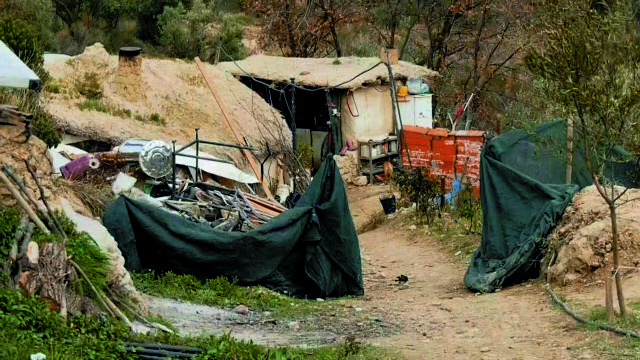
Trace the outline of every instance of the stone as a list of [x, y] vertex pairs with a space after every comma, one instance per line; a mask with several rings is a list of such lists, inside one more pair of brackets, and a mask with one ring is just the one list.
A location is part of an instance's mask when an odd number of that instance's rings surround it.
[[484, 347], [479, 350], [483, 353], [489, 352], [490, 350], [490, 348], [488, 347]]
[[89, 217], [80, 214], [74, 211], [72, 206], [67, 200], [63, 200], [60, 204], [61, 209], [68, 218], [75, 224], [78, 231], [87, 233], [105, 253], [109, 256], [111, 265], [110, 271], [107, 279], [107, 283], [111, 290], [118, 295], [128, 299], [136, 306], [140, 312], [146, 313], [142, 300], [134, 285], [129, 273], [124, 266], [124, 259], [119, 249], [115, 240], [104, 226], [98, 221]]
[[248, 307], [244, 305], [239, 305], [235, 310], [236, 313], [242, 315], [246, 315], [249, 313], [249, 309]]
[[352, 179], [353, 184], [357, 186], [366, 186], [368, 182], [368, 180], [366, 176], [359, 176]]
[[129, 192], [134, 186], [137, 181], [137, 179], [127, 174], [120, 172], [117, 176], [115, 180], [112, 185], [112, 192], [116, 195], [123, 193]]
[[39, 259], [39, 249], [38, 244], [32, 241], [31, 240], [28, 244], [27, 249], [25, 254], [26, 258], [26, 266], [29, 268], [33, 269], [37, 269], [37, 267]]

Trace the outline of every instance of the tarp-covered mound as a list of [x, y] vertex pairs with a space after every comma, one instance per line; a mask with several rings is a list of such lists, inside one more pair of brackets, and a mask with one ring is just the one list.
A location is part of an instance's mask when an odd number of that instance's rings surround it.
[[573, 184], [566, 184], [566, 121], [555, 121], [544, 124], [532, 133], [521, 130], [515, 130], [493, 139], [486, 143], [481, 155], [480, 174], [480, 189], [483, 214], [483, 228], [481, 245], [474, 255], [465, 277], [465, 285], [473, 291], [490, 292], [508, 282], [516, 282], [520, 280], [538, 276], [542, 242], [560, 219], [564, 210], [578, 189], [591, 183], [581, 152], [574, 154]]
[[206, 225], [192, 222], [180, 216], [142, 201], [120, 196], [105, 212], [104, 223], [116, 240], [124, 256], [126, 269], [138, 271], [150, 269], [159, 272], [171, 271], [180, 274], [191, 274], [202, 279], [210, 279], [220, 276], [238, 279], [241, 285], [259, 285], [300, 297], [335, 297], [351, 295], [360, 295], [364, 293], [360, 252], [357, 234], [351, 217], [344, 185], [334, 159], [329, 156], [322, 165], [306, 192], [293, 209], [288, 210], [261, 227], [249, 232], [227, 232], [217, 231]]
[[[584, 146], [579, 137], [575, 137], [572, 166], [572, 184], [566, 184], [567, 156], [567, 121], [555, 120], [542, 124], [532, 131], [514, 130], [493, 139], [486, 143], [481, 155], [480, 174], [480, 188], [483, 217], [483, 229], [481, 246], [475, 253], [465, 276], [465, 285], [473, 291], [490, 292], [503, 285], [511, 284], [540, 276], [540, 264], [549, 234], [560, 221], [564, 211], [577, 191], [593, 183], [583, 153]], [[637, 177], [628, 170], [636, 167], [637, 160], [606, 163], [605, 174], [608, 178], [615, 178], [616, 183], [631, 187], [638, 187]], [[623, 159], [630, 155], [616, 148], [616, 158]]]

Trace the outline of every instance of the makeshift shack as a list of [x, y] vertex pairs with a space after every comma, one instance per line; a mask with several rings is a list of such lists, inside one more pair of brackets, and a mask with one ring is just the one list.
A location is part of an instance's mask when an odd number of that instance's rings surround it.
[[[304, 143], [313, 149], [314, 164], [318, 165], [323, 154], [330, 153], [336, 154], [358, 149], [359, 143], [378, 142], [383, 146], [385, 139], [394, 144], [383, 150], [376, 148], [372, 151], [397, 152], [397, 137], [399, 124], [394, 122], [392, 101], [388, 68], [377, 58], [344, 57], [340, 58], [291, 58], [257, 55], [241, 61], [220, 63], [218, 67], [236, 76], [248, 87], [259, 94], [270, 104], [282, 112], [290, 128], [295, 134], [296, 146]], [[431, 126], [431, 94], [427, 89], [429, 85], [433, 89], [433, 78], [439, 76], [437, 72], [403, 61], [392, 62], [393, 77], [399, 89], [411, 78], [419, 82], [414, 96], [407, 92], [400, 98], [401, 110], [404, 125], [418, 125]], [[356, 162], [358, 157], [353, 156], [351, 161]]]
[[[540, 265], [547, 243], [547, 237], [560, 221], [566, 208], [579, 190], [592, 184], [591, 176], [587, 169], [582, 143], [578, 137], [574, 139], [573, 148], [571, 182], [567, 184], [567, 121], [556, 120], [542, 124], [532, 131], [514, 130], [489, 140], [482, 150], [480, 165], [480, 191], [483, 219], [481, 247], [474, 254], [464, 280], [469, 289], [482, 292], [491, 292], [502, 286], [538, 277], [540, 273]], [[605, 166], [605, 176], [629, 187], [638, 187], [637, 173], [627, 171], [636, 167], [637, 161], [613, 163], [615, 177], [611, 175], [611, 165]]]
[[[160, 140], [169, 145], [175, 140], [178, 148], [195, 140], [197, 127], [199, 140], [250, 147], [261, 173], [254, 174], [246, 159], [238, 149], [221, 146], [201, 145], [199, 151], [204, 155], [229, 163], [223, 167], [202, 161], [199, 166], [202, 171], [209, 169], [217, 182], [231, 187], [240, 180], [259, 182], [264, 177], [275, 189], [279, 183], [288, 183], [287, 170], [278, 165], [280, 152], [291, 146], [291, 133], [280, 113], [230, 75], [224, 73], [210, 65], [205, 65], [206, 72], [220, 92], [223, 103], [242, 139], [239, 144], [224, 118], [222, 112], [194, 63], [177, 60], [166, 60], [143, 58], [132, 48], [123, 48], [119, 56], [108, 54], [100, 43], [85, 49], [84, 53], [74, 57], [48, 55], [45, 59], [45, 67], [54, 79], [51, 88], [59, 90], [44, 92], [45, 105], [57, 124], [62, 127], [66, 135], [63, 144], [73, 144], [91, 153], [108, 151], [130, 139]], [[232, 172], [223, 168], [233, 167]]]
[[260, 285], [295, 296], [312, 298], [362, 295], [364, 291], [360, 253], [357, 234], [351, 216], [345, 189], [335, 162], [331, 157], [327, 157], [306, 192], [293, 208], [281, 214], [257, 229], [245, 232], [217, 230], [205, 223], [198, 223], [146, 201], [121, 196], [105, 211], [104, 224], [115, 238], [124, 257], [126, 269], [139, 271], [151, 269], [159, 273], [170, 271], [179, 274], [191, 274], [201, 279], [211, 279], [221, 276], [235, 278], [243, 285]]

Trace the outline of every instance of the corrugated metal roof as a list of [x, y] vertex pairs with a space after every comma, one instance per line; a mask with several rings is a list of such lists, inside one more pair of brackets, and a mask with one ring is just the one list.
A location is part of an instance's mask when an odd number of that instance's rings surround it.
[[40, 78], [25, 64], [14, 53], [4, 42], [0, 41], [0, 87], [8, 87], [30, 89], [36, 90], [40, 88]]

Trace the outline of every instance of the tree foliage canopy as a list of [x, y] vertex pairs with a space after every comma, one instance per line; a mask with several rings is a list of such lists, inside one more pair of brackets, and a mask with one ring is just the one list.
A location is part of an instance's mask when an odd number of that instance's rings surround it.
[[598, 170], [617, 144], [628, 149], [637, 147], [639, 127], [636, 120], [640, 109], [640, 49], [631, 28], [633, 16], [628, 2], [615, 0], [596, 6], [592, 3], [576, 0], [559, 1], [546, 20], [547, 24], [542, 47], [530, 47], [525, 58], [526, 65], [533, 73], [542, 79], [542, 88], [548, 99], [552, 101], [564, 115], [575, 118], [578, 133], [588, 145], [588, 155], [594, 171]]

